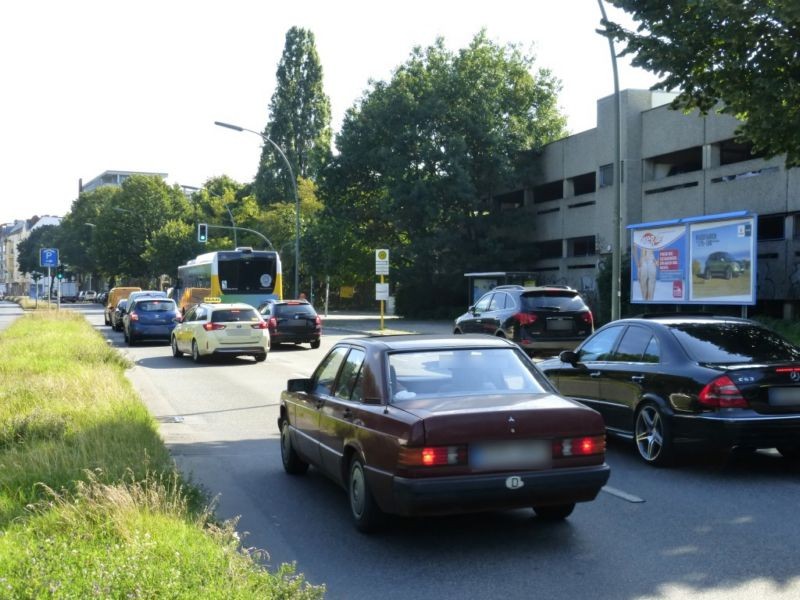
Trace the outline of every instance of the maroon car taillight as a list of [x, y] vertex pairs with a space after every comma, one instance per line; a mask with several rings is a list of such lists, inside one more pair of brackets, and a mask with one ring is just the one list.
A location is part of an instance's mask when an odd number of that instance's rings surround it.
[[742, 395], [740, 391], [728, 376], [722, 375], [705, 386], [698, 395], [698, 400], [701, 405], [712, 408], [747, 408], [748, 404], [746, 400]]
[[535, 323], [537, 320], [537, 315], [533, 314], [521, 312], [515, 314], [512, 318], [521, 326], [529, 325]]
[[552, 451], [553, 457], [584, 456], [604, 453], [606, 446], [605, 435], [600, 436], [591, 436], [572, 438], [557, 439], [552, 441]]
[[398, 458], [398, 465], [402, 467], [422, 467], [445, 466], [463, 465], [467, 464], [467, 450], [466, 446], [440, 446], [436, 447], [414, 447], [416, 448], [401, 447]]

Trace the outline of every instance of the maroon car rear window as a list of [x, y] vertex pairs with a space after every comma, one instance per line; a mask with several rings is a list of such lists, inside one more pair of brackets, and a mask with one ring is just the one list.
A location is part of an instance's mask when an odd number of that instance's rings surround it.
[[211, 317], [211, 322], [254, 322], [259, 320], [259, 316], [255, 309], [222, 309], [213, 311]]
[[500, 395], [520, 393], [533, 394], [552, 392], [549, 385], [541, 374], [516, 350], [509, 348], [478, 348], [474, 349], [448, 349], [393, 353], [389, 355], [390, 386], [392, 394], [392, 403], [398, 404], [418, 398], [443, 397], [450, 395], [466, 396], [475, 395]]

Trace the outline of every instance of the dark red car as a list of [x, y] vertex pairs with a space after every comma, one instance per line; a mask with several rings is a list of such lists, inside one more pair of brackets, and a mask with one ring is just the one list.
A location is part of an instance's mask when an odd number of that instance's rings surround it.
[[347, 489], [352, 515], [358, 530], [371, 531], [385, 514], [428, 515], [532, 507], [540, 518], [563, 519], [572, 513], [576, 502], [592, 501], [610, 476], [605, 462], [605, 427], [600, 413], [560, 396], [519, 347], [507, 340], [485, 336], [439, 336], [405, 335], [346, 339], [335, 345], [308, 379], [292, 379], [281, 396], [280, 419], [282, 463], [289, 474], [301, 474], [312, 464]]

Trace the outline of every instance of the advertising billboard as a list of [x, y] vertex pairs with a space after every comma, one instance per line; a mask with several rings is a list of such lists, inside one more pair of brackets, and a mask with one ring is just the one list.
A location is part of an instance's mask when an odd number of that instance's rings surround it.
[[741, 211], [739, 212], [679, 219], [663, 222], [640, 224], [627, 227], [631, 232], [631, 302], [662, 304], [756, 304], [756, 215]]

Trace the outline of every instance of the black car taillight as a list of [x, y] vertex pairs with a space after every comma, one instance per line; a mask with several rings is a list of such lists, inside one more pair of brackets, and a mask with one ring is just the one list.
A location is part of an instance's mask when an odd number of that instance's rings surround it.
[[698, 400], [701, 405], [712, 408], [747, 408], [748, 404], [746, 400], [742, 395], [740, 391], [728, 376], [722, 375], [706, 385], [701, 391], [698, 396]]
[[512, 318], [521, 326], [533, 324], [537, 321], [537, 315], [529, 313], [521, 312], [515, 314]]
[[582, 313], [581, 312], [581, 317], [582, 321], [591, 326], [593, 325], [593, 316], [591, 312], [592, 311], [586, 311]]

